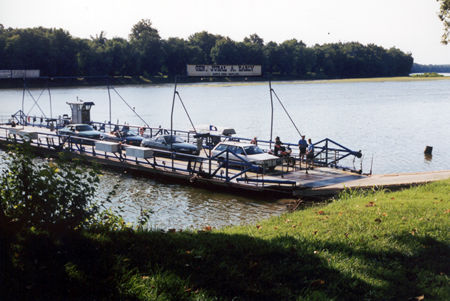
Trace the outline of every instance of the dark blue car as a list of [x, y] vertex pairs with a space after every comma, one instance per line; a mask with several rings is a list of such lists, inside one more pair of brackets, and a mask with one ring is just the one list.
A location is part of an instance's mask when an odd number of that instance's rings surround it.
[[[72, 141], [76, 143], [88, 144], [92, 145], [96, 142], [90, 139], [93, 139], [97, 140], [102, 138], [102, 133], [94, 129], [91, 125], [85, 124], [70, 124], [65, 127], [58, 130], [57, 132], [59, 135], [72, 137]], [[89, 138], [87, 139], [79, 139], [74, 137]]]
[[144, 138], [143, 137], [138, 135], [137, 132], [136, 132], [129, 130], [127, 131], [121, 131], [116, 133], [116, 137], [120, 140], [129, 145], [140, 146]]
[[196, 146], [192, 144], [186, 143], [182, 137], [174, 135], [161, 135], [151, 138], [143, 139], [141, 146], [150, 148], [176, 152], [178, 153], [182, 153], [196, 155], [199, 153]]

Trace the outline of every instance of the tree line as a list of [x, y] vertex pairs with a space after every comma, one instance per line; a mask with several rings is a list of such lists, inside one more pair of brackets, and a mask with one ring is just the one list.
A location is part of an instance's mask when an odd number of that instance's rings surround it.
[[103, 32], [88, 39], [75, 38], [67, 31], [60, 29], [38, 27], [21, 29], [17, 28], [6, 28], [0, 24], [0, 69], [41, 69], [41, 76], [83, 76], [106, 75], [115, 76], [122, 75], [151, 77], [156, 76], [167, 76], [186, 75], [186, 64], [253, 64], [262, 65], [264, 75], [270, 74], [280, 77], [289, 77], [303, 79], [399, 76], [409, 74], [413, 61], [411, 54], [407, 54], [396, 48], [387, 49], [373, 44], [365, 45], [357, 42], [337, 43], [309, 46], [295, 39], [287, 40], [281, 43], [266, 42], [255, 33], [238, 42], [226, 37], [204, 31], [192, 34], [188, 39], [174, 37], [162, 39], [150, 20], [141, 20], [133, 26], [128, 39], [116, 37], [108, 39]]
[[418, 64], [414, 63], [411, 70], [412, 73], [438, 72], [439, 73], [450, 73], [450, 66], [449, 64], [443, 65], [434, 65], [430, 64], [428, 65]]

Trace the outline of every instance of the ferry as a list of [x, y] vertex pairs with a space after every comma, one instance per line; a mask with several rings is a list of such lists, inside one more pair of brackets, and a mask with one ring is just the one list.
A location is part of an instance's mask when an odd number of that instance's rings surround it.
[[[0, 124], [0, 145], [29, 143], [38, 154], [55, 155], [59, 152], [66, 152], [75, 157], [83, 158], [87, 162], [95, 162], [105, 167], [122, 171], [126, 170], [154, 178], [213, 189], [221, 189], [228, 192], [273, 194], [282, 197], [300, 197], [323, 193], [324, 187], [367, 177], [362, 171], [362, 152], [352, 150], [328, 138], [324, 138], [314, 144], [315, 150], [312, 167], [305, 171], [305, 163], [300, 158], [297, 143], [283, 143], [283, 147], [288, 150], [275, 156], [273, 152], [275, 145], [271, 135], [270, 140], [257, 140], [257, 148], [251, 138], [236, 136], [234, 128], [219, 131], [216, 125], [209, 125], [209, 130], [197, 130], [193, 124], [193, 130], [173, 130], [171, 118], [171, 128], [151, 127], [141, 118], [143, 125], [115, 124], [108, 122], [91, 121], [90, 112], [95, 104], [90, 101], [77, 100], [69, 103], [71, 114], [56, 118], [48, 118], [26, 115], [22, 109], [11, 115], [8, 121]], [[341, 161], [350, 157], [354, 159], [353, 167], [340, 166]], [[175, 85], [173, 103], [179, 94]], [[355, 160], [359, 160], [360, 168], [355, 168]], [[281, 101], [270, 86], [271, 98], [273, 94]], [[108, 92], [113, 88], [108, 85]]]

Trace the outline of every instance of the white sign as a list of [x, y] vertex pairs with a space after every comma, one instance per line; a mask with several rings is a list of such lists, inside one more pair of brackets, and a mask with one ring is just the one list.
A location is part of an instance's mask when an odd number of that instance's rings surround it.
[[40, 76], [40, 70], [11, 70], [12, 72], [12, 78], [36, 78]]
[[40, 70], [0, 70], [0, 78], [36, 78], [40, 77]]
[[211, 76], [223, 76], [227, 77], [234, 76], [261, 76], [262, 72], [261, 65], [187, 65], [187, 76], [202, 76], [206, 77]]
[[0, 78], [11, 78], [11, 70], [0, 70]]

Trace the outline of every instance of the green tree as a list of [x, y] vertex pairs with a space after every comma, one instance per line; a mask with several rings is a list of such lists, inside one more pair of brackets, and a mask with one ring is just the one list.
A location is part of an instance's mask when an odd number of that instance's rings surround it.
[[0, 59], [0, 68], [2, 68], [1, 64], [5, 64], [1, 61], [5, 59], [5, 55], [4, 51], [6, 43], [6, 38], [4, 26], [0, 23]]
[[113, 75], [139, 75], [137, 67], [138, 61], [137, 54], [135, 50], [128, 41], [122, 38], [115, 38], [106, 41], [105, 46], [105, 51], [111, 63], [108, 74]]
[[258, 47], [263, 47], [264, 45], [264, 40], [261, 38], [255, 33], [256, 34], [252, 34], [248, 37], [245, 37], [244, 39], [244, 43], [255, 45], [260, 46]]
[[239, 50], [241, 54], [241, 62], [239, 63], [246, 64], [255, 64], [264, 65], [264, 41], [257, 34], [253, 34], [248, 37], [246, 37], [242, 43], [239, 43]]
[[150, 75], [154, 75], [161, 71], [161, 67], [164, 60], [164, 54], [162, 42], [158, 32], [152, 25], [151, 21], [148, 19], [143, 19], [133, 26], [129, 37], [132, 45], [138, 54], [140, 62], [139, 66], [142, 73], [146, 73]]
[[295, 39], [290, 39], [292, 40], [287, 40], [280, 44], [279, 49], [281, 53], [280, 63], [280, 67], [284, 74], [293, 76], [294, 75], [304, 75], [302, 74], [297, 74], [297, 70], [301, 70], [305, 68], [300, 66], [301, 62], [300, 58], [302, 55], [302, 50], [306, 46], [302, 41], [298, 41]]
[[163, 43], [164, 51], [166, 55], [164, 65], [167, 70], [168, 75], [172, 77], [178, 75], [184, 74], [186, 69], [187, 64], [203, 64], [203, 54], [201, 49], [197, 46], [190, 45], [186, 40], [178, 38], [170, 38]]
[[111, 73], [112, 59], [106, 52], [106, 43], [95, 38], [91, 40], [80, 40], [79, 47], [78, 61], [82, 75], [108, 75]]
[[202, 64], [209, 64], [213, 63], [213, 61], [211, 55], [211, 49], [215, 46], [217, 41], [223, 39], [224, 37], [219, 35], [215, 35], [207, 32], [208, 31], [204, 31], [196, 33], [195, 33], [188, 38], [189, 43], [193, 46], [195, 46], [199, 47], [202, 51]]
[[48, 35], [49, 45], [49, 51], [47, 71], [46, 74], [49, 75], [61, 76], [64, 75], [74, 75], [78, 73], [78, 63], [77, 59], [78, 47], [78, 43], [68, 32], [61, 29], [55, 29], [50, 31]]
[[40, 28], [30, 28], [22, 30], [12, 30], [7, 33], [7, 37], [5, 43], [5, 61], [7, 69], [40, 69], [46, 72], [48, 64], [49, 46], [49, 41], [43, 28], [39, 27]]
[[47, 162], [38, 162], [32, 159], [27, 145], [22, 145], [22, 150], [11, 151], [3, 158], [7, 165], [2, 168], [0, 179], [0, 215], [1, 225], [18, 231], [32, 227], [42, 230], [55, 232], [80, 228], [88, 224], [91, 217], [99, 212], [99, 207], [94, 202], [94, 192], [99, 179], [95, 172], [87, 172], [75, 164], [60, 160]]
[[211, 50], [211, 59], [214, 64], [237, 64], [242, 63], [237, 43], [229, 38], [224, 38], [217, 41], [215, 45]]
[[264, 72], [267, 72], [273, 74], [278, 74], [282, 72], [281, 68], [282, 54], [279, 47], [277, 43], [271, 41], [264, 46], [263, 50], [265, 61], [263, 68]]
[[450, 41], [450, 0], [437, 0], [440, 4], [440, 8], [439, 17], [442, 22], [443, 22], [444, 28], [444, 32], [442, 36], [442, 40], [441, 40], [443, 44], [448, 44]]

